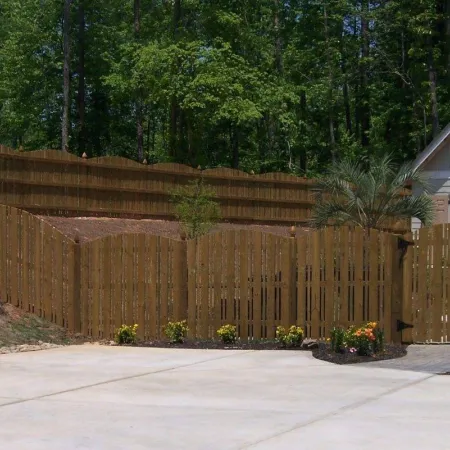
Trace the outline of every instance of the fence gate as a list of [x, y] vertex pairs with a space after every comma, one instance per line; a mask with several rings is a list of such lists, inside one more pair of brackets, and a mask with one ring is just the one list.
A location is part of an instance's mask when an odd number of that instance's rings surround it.
[[405, 315], [405, 322], [414, 327], [406, 329], [403, 333], [405, 341], [421, 343], [441, 343], [450, 341], [450, 256], [449, 252], [450, 246], [450, 225], [442, 224], [427, 228], [422, 228], [413, 235], [414, 244], [409, 249], [405, 258], [405, 296], [404, 301]]

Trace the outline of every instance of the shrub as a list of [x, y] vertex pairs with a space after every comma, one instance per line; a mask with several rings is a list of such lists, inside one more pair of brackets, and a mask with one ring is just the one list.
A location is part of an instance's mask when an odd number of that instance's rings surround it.
[[303, 340], [304, 333], [302, 328], [294, 325], [287, 330], [281, 326], [277, 327], [276, 333], [276, 337], [277, 341], [281, 343], [285, 347], [299, 347]]
[[169, 322], [164, 329], [164, 333], [169, 339], [171, 343], [183, 343], [186, 335], [189, 330], [186, 320], [182, 321], [176, 322]]
[[224, 325], [218, 329], [217, 333], [221, 339], [224, 344], [231, 344], [235, 343], [237, 339], [236, 326], [230, 325]]
[[186, 234], [187, 238], [192, 239], [202, 235], [207, 234], [219, 219], [220, 215], [219, 204], [214, 200], [215, 196], [215, 192], [203, 182], [203, 177], [191, 182], [186, 186], [178, 188], [172, 192], [172, 200], [175, 204], [175, 213], [177, 218], [181, 223], [183, 230]]
[[345, 349], [345, 341], [346, 331], [342, 328], [334, 328], [331, 332], [331, 347], [333, 352], [339, 353], [343, 352]]
[[368, 356], [385, 351], [384, 350], [384, 333], [378, 326], [377, 322], [369, 322], [361, 327], [351, 326], [345, 331], [341, 328], [335, 328], [331, 333], [331, 347], [333, 351], [338, 352], [348, 349], [352, 353], [356, 353], [361, 356]]
[[136, 324], [132, 326], [123, 325], [118, 329], [116, 331], [115, 338], [115, 342], [119, 345], [130, 344], [134, 345], [137, 341], [137, 333], [138, 325]]

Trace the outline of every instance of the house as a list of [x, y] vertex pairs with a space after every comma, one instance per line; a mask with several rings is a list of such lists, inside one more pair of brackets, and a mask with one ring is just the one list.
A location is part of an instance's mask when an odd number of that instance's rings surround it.
[[[414, 168], [421, 170], [431, 186], [431, 193], [435, 202], [436, 210], [435, 224], [450, 223], [450, 212], [449, 208], [450, 188], [450, 123], [425, 149], [424, 151], [419, 154], [414, 163]], [[421, 223], [418, 219], [412, 218], [412, 227], [413, 231], [421, 228]], [[413, 194], [420, 194], [423, 189], [413, 183], [412, 190]]]

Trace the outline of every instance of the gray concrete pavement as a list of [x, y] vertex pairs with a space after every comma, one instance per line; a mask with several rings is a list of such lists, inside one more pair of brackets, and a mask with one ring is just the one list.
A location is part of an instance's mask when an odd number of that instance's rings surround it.
[[450, 372], [450, 345], [444, 344], [442, 345], [412, 345], [408, 347], [408, 352], [405, 357], [391, 360], [371, 362], [363, 365], [374, 367], [389, 368], [401, 370], [407, 370], [434, 374]]
[[373, 367], [351, 366], [337, 366], [313, 359], [309, 352], [257, 352], [149, 349], [94, 346], [78, 346], [31, 353], [0, 355], [0, 449], [17, 450], [61, 450], [84, 449], [118, 450], [163, 449], [210, 450], [233, 449], [379, 449], [381, 444], [388, 449], [450, 449], [450, 377]]

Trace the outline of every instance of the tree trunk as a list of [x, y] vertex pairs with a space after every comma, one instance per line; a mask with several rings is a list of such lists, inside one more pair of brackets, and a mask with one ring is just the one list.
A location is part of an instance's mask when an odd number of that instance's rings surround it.
[[327, 60], [328, 70], [328, 119], [330, 138], [331, 157], [333, 162], [337, 161], [336, 160], [336, 143], [335, 134], [334, 111], [334, 97], [333, 87], [334, 79], [333, 74], [332, 59], [331, 50], [329, 40], [329, 35], [328, 14], [327, 5], [325, 2], [324, 7], [324, 32], [326, 43]]
[[[137, 153], [138, 159], [141, 163], [144, 158], [144, 137], [143, 114], [142, 96], [138, 89], [137, 99], [135, 107], [136, 109], [136, 117], [137, 139]], [[140, 26], [140, 0], [134, 0], [134, 30], [135, 40], [138, 41], [139, 40]]]
[[362, 4], [361, 27], [362, 45], [360, 67], [361, 87], [360, 106], [361, 136], [361, 143], [363, 147], [369, 146], [370, 116], [368, 85], [368, 73], [369, 43], [369, 23], [368, 19], [369, 7], [369, 0], [363, 0]]
[[275, 41], [275, 62], [276, 70], [281, 74], [283, 71], [282, 45], [282, 40], [280, 28], [280, 19], [279, 14], [280, 0], [274, 0], [274, 29], [276, 38]]
[[433, 49], [433, 43], [432, 36], [428, 36], [428, 72], [430, 91], [431, 111], [432, 133], [433, 139], [437, 136], [440, 130], [439, 123], [438, 105], [437, 92], [437, 75], [434, 62]]
[[[178, 124], [180, 112], [179, 107], [177, 100], [174, 95], [171, 102], [170, 121], [170, 135], [169, 139], [170, 155], [172, 159], [177, 160], [178, 156], [178, 146], [179, 142], [178, 135]], [[173, 34], [175, 42], [177, 42], [179, 38], [179, 30], [181, 19], [181, 0], [174, 0], [173, 13]]]
[[78, 74], [79, 78], [78, 83], [77, 108], [78, 112], [79, 127], [78, 142], [78, 149], [80, 154], [84, 153], [86, 148], [85, 129], [85, 19], [84, 0], [79, 0], [78, 13], [78, 21], [79, 59]]
[[62, 126], [62, 151], [68, 151], [69, 129], [70, 92], [70, 22], [71, 0], [64, 0], [63, 21], [63, 51], [64, 55], [63, 70], [63, 103]]
[[236, 125], [232, 125], [231, 129], [232, 159], [232, 168], [237, 169], [239, 168], [239, 135], [238, 126]]

